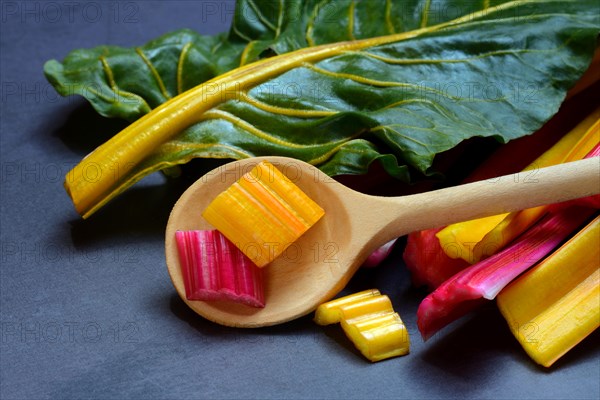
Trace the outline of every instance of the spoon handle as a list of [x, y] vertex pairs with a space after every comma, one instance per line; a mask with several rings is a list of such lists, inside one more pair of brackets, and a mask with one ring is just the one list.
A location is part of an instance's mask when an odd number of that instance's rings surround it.
[[414, 231], [444, 226], [453, 223], [555, 203], [593, 195], [600, 193], [600, 156], [528, 171], [424, 193], [396, 198], [390, 198], [390, 203], [393, 203], [395, 220], [384, 228], [384, 237], [394, 238]]

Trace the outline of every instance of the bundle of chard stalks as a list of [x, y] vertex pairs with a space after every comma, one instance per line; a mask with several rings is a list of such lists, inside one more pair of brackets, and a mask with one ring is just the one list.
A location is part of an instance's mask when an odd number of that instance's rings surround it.
[[[180, 166], [195, 158], [237, 159], [269, 155], [293, 157], [315, 165], [330, 176], [365, 174], [378, 168], [390, 177], [386, 187], [407, 188], [409, 183], [428, 182], [442, 175], [441, 161], [475, 137], [503, 144], [465, 180], [474, 182], [525, 169], [533, 183], [537, 168], [600, 155], [600, 110], [597, 97], [600, 68], [595, 52], [600, 31], [597, 2], [590, 0], [399, 1], [389, 0], [290, 0], [272, 1], [238, 0], [230, 32], [206, 37], [186, 29], [169, 33], [136, 48], [105, 46], [72, 51], [63, 61], [49, 60], [43, 70], [60, 95], [82, 94], [102, 116], [131, 120], [130, 125], [84, 158], [67, 176], [64, 184], [78, 212], [86, 219], [146, 175], [158, 171], [177, 176]], [[486, 301], [495, 299], [513, 334], [535, 361], [548, 367], [599, 326], [600, 196], [596, 196], [409, 234], [403, 257], [415, 283], [431, 290], [418, 309], [418, 326], [425, 339]], [[339, 322], [365, 355], [374, 361], [408, 352], [405, 330], [384, 296], [373, 290], [323, 306], [317, 314], [317, 323]], [[258, 286], [244, 287], [251, 295], [241, 298], [227, 288], [195, 291], [188, 285], [190, 297], [229, 299], [256, 306], [265, 305]], [[195, 254], [190, 248], [201, 237], [230, 248], [217, 233], [185, 232], [178, 237], [186, 268], [194, 264]], [[367, 264], [377, 264], [390, 252], [392, 242], [370, 257]], [[261, 275], [241, 257], [237, 259], [250, 278]], [[223, 258], [229, 275], [234, 258]], [[358, 308], [369, 318], [355, 319]], [[379, 311], [369, 312], [369, 304], [375, 304]], [[399, 339], [403, 346], [389, 345]]]
[[[600, 325], [600, 207], [600, 194], [591, 197], [474, 220], [410, 234], [403, 254], [404, 260], [411, 273], [415, 286], [427, 286], [432, 291], [421, 303], [417, 312], [418, 326], [424, 339], [428, 339], [448, 324], [480, 306], [487, 301], [497, 299], [497, 304], [511, 331], [532, 359], [544, 366], [550, 366]], [[600, 106], [556, 141], [550, 148], [537, 157], [540, 147], [533, 142], [552, 143], [548, 138], [556, 133], [544, 128], [527, 138], [517, 140], [498, 150], [468, 177], [467, 181], [493, 178], [498, 170], [506, 167], [506, 161], [516, 155], [520, 158], [519, 162], [530, 161], [523, 171], [531, 171], [531, 183], [535, 184], [535, 169], [588, 157], [600, 157]], [[546, 127], [555, 127], [553, 123], [567, 116], [561, 113], [570, 111], [566, 108]]]

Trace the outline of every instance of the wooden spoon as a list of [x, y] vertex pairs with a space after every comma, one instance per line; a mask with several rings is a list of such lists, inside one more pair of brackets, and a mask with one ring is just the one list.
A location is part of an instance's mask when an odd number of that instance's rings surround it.
[[[442, 226], [461, 221], [559, 202], [600, 193], [600, 157], [593, 158], [420, 194], [398, 197], [378, 197], [361, 194], [338, 183], [309, 164], [294, 159], [279, 157], [258, 157], [229, 163], [210, 172], [193, 184], [180, 198], [171, 212], [166, 231], [166, 260], [169, 273], [176, 290], [185, 303], [200, 315], [219, 324], [236, 327], [258, 327], [282, 323], [310, 313], [320, 304], [332, 298], [341, 290], [372, 251], [392, 239], [415, 231]], [[200, 215], [214, 197], [226, 189], [263, 159], [269, 160], [325, 210], [325, 216], [278, 258], [264, 269], [266, 307], [259, 309], [228, 302], [187, 301], [175, 241], [176, 230], [213, 229]]]

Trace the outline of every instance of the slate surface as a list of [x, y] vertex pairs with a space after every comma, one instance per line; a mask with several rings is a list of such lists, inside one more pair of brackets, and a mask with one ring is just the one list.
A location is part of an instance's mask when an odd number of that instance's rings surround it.
[[193, 314], [176, 295], [165, 269], [162, 234], [170, 208], [189, 182], [182, 180], [168, 183], [159, 175], [149, 177], [87, 222], [80, 221], [62, 187], [62, 176], [90, 150], [123, 127], [121, 122], [102, 119], [81, 98], [60, 98], [43, 78], [42, 63], [51, 58], [61, 59], [72, 49], [107, 44], [135, 46], [171, 30], [187, 27], [208, 35], [228, 29], [234, 3], [219, 1], [73, 1], [1, 1], [1, 230], [0, 399], [97, 399], [208, 398], [212, 399], [305, 398], [350, 399], [377, 398], [571, 399], [600, 398], [598, 333], [594, 334], [549, 371], [536, 367], [520, 348], [493, 304], [457, 323], [424, 345], [415, 329], [415, 310], [424, 292], [412, 288], [398, 251], [378, 270], [360, 271], [347, 291], [376, 287], [389, 294], [412, 334], [411, 355], [370, 365], [349, 345], [338, 327], [316, 327], [308, 317], [277, 327], [247, 331], [219, 327]]

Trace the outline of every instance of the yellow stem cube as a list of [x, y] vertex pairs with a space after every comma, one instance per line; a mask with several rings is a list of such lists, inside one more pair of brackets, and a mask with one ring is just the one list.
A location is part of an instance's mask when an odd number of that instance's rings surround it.
[[218, 195], [203, 212], [203, 217], [233, 243], [259, 267], [265, 266], [278, 256], [321, 218], [324, 214], [324, 210], [312, 200], [297, 186], [269, 162], [262, 161], [226, 190]]

